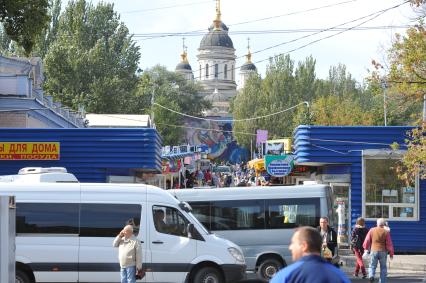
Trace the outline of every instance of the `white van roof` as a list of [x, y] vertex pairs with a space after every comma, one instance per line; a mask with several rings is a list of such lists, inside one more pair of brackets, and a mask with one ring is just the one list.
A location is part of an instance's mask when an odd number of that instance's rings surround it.
[[180, 200], [189, 201], [227, 200], [244, 199], [258, 199], [291, 198], [322, 197], [326, 196], [328, 186], [322, 184], [320, 185], [306, 185], [284, 186], [271, 186], [239, 187], [223, 188], [201, 189], [179, 189], [169, 190], [167, 191]]
[[60, 167], [27, 167], [20, 169], [17, 175], [8, 175], [0, 176], [0, 182], [16, 182], [25, 183], [29, 182], [34, 183], [57, 183], [62, 182], [66, 183], [73, 182], [78, 182], [78, 179], [72, 174], [67, 172], [66, 168]]

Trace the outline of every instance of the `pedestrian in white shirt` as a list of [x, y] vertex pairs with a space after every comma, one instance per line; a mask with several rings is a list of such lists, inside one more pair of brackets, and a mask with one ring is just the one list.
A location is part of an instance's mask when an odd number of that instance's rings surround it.
[[133, 225], [126, 225], [120, 233], [116, 237], [113, 242], [113, 246], [119, 248], [118, 258], [119, 257], [121, 279], [121, 283], [136, 283], [136, 271], [142, 269], [142, 256], [140, 244], [138, 240], [133, 237]]

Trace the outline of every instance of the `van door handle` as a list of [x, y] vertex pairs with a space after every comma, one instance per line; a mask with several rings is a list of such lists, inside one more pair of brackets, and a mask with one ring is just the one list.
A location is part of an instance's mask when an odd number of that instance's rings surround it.
[[151, 243], [156, 244], [163, 244], [163, 241], [154, 241]]
[[144, 243], [143, 239], [142, 241], [141, 239], [140, 243]]

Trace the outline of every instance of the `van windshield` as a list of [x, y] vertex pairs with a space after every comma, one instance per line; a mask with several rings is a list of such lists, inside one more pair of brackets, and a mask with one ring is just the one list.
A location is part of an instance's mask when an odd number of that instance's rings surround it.
[[211, 232], [207, 230], [207, 228], [200, 222], [199, 221], [192, 213], [193, 212], [187, 212], [190, 217], [192, 221], [191, 222], [199, 224], [200, 228], [201, 226], [202, 228], [203, 229], [205, 233], [210, 234], [211, 234]]

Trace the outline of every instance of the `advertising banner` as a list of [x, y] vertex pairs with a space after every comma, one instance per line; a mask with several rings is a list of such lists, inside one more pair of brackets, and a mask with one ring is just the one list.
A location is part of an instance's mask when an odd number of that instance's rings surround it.
[[291, 151], [291, 139], [289, 138], [285, 138], [281, 139], [271, 140], [266, 140], [265, 145], [264, 154], [267, 155], [281, 155], [292, 152]]
[[286, 176], [290, 174], [294, 166], [294, 155], [266, 155], [265, 158], [265, 166], [267, 171], [271, 176], [280, 177]]
[[0, 142], [0, 160], [60, 160], [60, 142]]
[[266, 130], [262, 130], [258, 129], [256, 132], [256, 145], [259, 145], [263, 143], [267, 140], [268, 136], [268, 131]]

